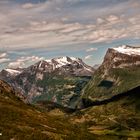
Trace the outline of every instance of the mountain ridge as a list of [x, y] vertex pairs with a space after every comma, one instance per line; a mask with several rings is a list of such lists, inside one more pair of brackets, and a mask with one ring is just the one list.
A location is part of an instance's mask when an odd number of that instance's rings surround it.
[[[87, 84], [83, 90], [83, 98], [87, 98], [92, 101], [103, 101], [113, 97], [114, 96], [122, 93], [132, 89], [140, 85], [140, 55], [135, 54], [137, 55], [131, 54], [133, 55], [127, 54], [125, 54], [109, 48], [104, 58], [104, 60], [100, 67], [96, 70], [94, 74], [94, 78]], [[128, 49], [128, 47], [126, 47], [122, 46], [123, 49]], [[136, 49], [134, 48], [129, 46], [129, 49]]]
[[80, 58], [68, 57], [58, 57], [60, 58], [56, 58], [49, 60], [42, 60], [22, 70], [16, 70], [8, 69], [8, 71], [4, 70], [0, 73], [0, 78], [10, 83], [16, 90], [21, 91], [22, 95], [26, 97], [28, 102], [32, 103], [36, 103], [42, 101], [43, 103], [45, 99], [46, 102], [50, 101], [53, 103], [60, 104], [60, 106], [66, 107], [74, 109], [76, 107], [77, 101], [77, 100], [80, 96], [80, 92], [85, 85], [89, 80], [91, 76], [94, 72], [94, 68], [91, 67], [85, 64]]

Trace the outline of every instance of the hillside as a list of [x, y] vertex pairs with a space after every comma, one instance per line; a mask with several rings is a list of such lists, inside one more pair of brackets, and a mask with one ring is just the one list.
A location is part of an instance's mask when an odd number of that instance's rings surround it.
[[68, 57], [59, 57], [61, 58], [56, 58], [49, 60], [44, 60], [40, 61], [35, 64], [28, 67], [22, 70], [22, 69], [15, 70], [13, 69], [6, 69], [1, 71], [0, 74], [0, 79], [2, 79], [10, 84], [26, 98], [26, 100], [32, 104], [44, 104], [50, 102], [54, 103], [53, 104], [61, 106], [66, 108], [75, 109], [77, 104], [77, 102], [81, 95], [81, 91], [88, 82], [90, 80], [91, 76], [94, 72], [93, 68], [85, 64], [80, 58]]
[[[93, 77], [88, 84], [84, 88], [79, 106], [85, 108], [78, 113], [77, 112], [72, 120], [76, 123], [84, 123], [88, 128], [89, 132], [99, 135], [110, 136], [119, 136], [119, 139], [131, 139], [138, 140], [140, 137], [140, 93], [139, 95], [140, 89], [140, 48], [137, 48], [123, 45], [117, 48], [108, 49], [103, 62], [101, 66], [95, 72]], [[116, 137], [111, 139], [117, 139]]]
[[[107, 100], [119, 94], [121, 94], [139, 86], [140, 86], [140, 54], [134, 54], [135, 50], [138, 50], [138, 48], [133, 48], [129, 46], [122, 46], [118, 48], [122, 48], [123, 51], [121, 52], [117, 50], [119, 49], [117, 48], [109, 49], [108, 50], [105, 56], [104, 60], [102, 64], [97, 70], [94, 75], [92, 79], [86, 86], [83, 91], [83, 99], [86, 100], [90, 100], [95, 102], [98, 101], [102, 101]], [[132, 50], [129, 52], [133, 52], [132, 54], [130, 53], [128, 54], [129, 51], [127, 50]]]
[[49, 112], [43, 112], [34, 106], [28, 105], [22, 102], [19, 98], [15, 96], [15, 91], [9, 85], [2, 81], [0, 81], [0, 113], [1, 111], [0, 118], [0, 135], [1, 133], [0, 140], [7, 140], [11, 139], [18, 140], [44, 140], [48, 139], [53, 140], [69, 140], [73, 139], [74, 140], [113, 140], [125, 140], [128, 138], [136, 138], [140, 136], [139, 130], [140, 114], [139, 108], [140, 104], [139, 101], [140, 97], [138, 93], [139, 89], [135, 91], [132, 91], [136, 94], [127, 94], [129, 95], [104, 105], [96, 106], [91, 107], [77, 112], [73, 114], [66, 114], [57, 109], [53, 111]]
[[112, 99], [102, 103], [94, 105], [88, 108], [84, 109], [77, 113], [75, 115], [72, 119], [72, 121], [76, 123], [85, 124], [90, 133], [96, 134], [105, 138], [107, 137], [109, 139], [108, 135], [109, 136], [117, 136], [111, 139], [115, 140], [130, 140], [128, 139], [135, 140], [139, 140], [140, 136], [140, 96], [139, 92], [140, 90], [140, 86], [138, 87]]
[[0, 139], [3, 140], [7, 140], [11, 139], [16, 140], [44, 140], [48, 139], [53, 140], [67, 139], [67, 140], [71, 139], [75, 139], [75, 140], [83, 138], [86, 139], [90, 139], [90, 137], [94, 137], [95, 136], [91, 134], [84, 128], [86, 127], [79, 127], [78, 125], [74, 125], [68, 121], [67, 116], [66, 118], [67, 115], [59, 111], [57, 111], [57, 115], [51, 115], [55, 113], [43, 112], [35, 107], [24, 103], [17, 97], [15, 95], [15, 91], [9, 85], [4, 82], [0, 80], [0, 135], [1, 133]]

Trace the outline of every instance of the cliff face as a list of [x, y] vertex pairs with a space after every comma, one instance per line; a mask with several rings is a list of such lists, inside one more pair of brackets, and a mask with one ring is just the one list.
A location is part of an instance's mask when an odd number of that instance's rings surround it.
[[[128, 46], [121, 46], [117, 48], [109, 48], [104, 58], [104, 60], [102, 64], [101, 68], [107, 69], [116, 68], [124, 68], [133, 66], [137, 66], [140, 65], [140, 54], [138, 53], [136, 53], [132, 51], [135, 50], [137, 52], [138, 49], [139, 51], [139, 48], [136, 48]], [[118, 49], [121, 48], [120, 50]]]

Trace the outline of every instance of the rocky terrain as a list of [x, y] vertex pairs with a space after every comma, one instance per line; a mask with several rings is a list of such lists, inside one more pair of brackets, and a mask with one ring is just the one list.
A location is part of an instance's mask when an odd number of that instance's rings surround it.
[[131, 139], [134, 140], [138, 140], [140, 136], [140, 116], [139, 105], [140, 107], [139, 98], [140, 100], [139, 92], [139, 88], [130, 91], [127, 95], [105, 104], [93, 106], [76, 112], [72, 114], [68, 114], [57, 109], [53, 110], [54, 111], [47, 112], [36, 107], [24, 103], [17, 97], [15, 92], [13, 88], [5, 82], [0, 80], [0, 113], [1, 111], [0, 120], [0, 140], [7, 140], [11, 139], [18, 140], [32, 140], [32, 139], [36, 140], [40, 139], [41, 140], [72, 140], [70, 139], [77, 140], [82, 140], [80, 139], [89, 140], [93, 140], [91, 139], [98, 140], [127, 140]]
[[38, 108], [37, 107], [26, 104], [20, 100], [21, 99], [17, 97], [15, 92], [13, 88], [2, 80], [0, 80], [0, 139], [3, 140], [58, 140], [62, 140], [66, 139], [68, 140], [72, 139], [76, 140], [78, 139], [80, 140], [81, 138], [88, 139], [95, 137], [96, 138], [94, 135], [89, 133], [85, 127], [81, 127], [81, 128], [77, 125], [71, 123], [66, 114], [60, 111], [57, 111], [57, 115], [52, 115], [55, 113], [44, 112]]
[[93, 68], [85, 64], [82, 60], [78, 58], [68, 57], [59, 57], [61, 58], [56, 58], [49, 60], [43, 60], [29, 67], [28, 68], [15, 70], [11, 69], [7, 69], [3, 70], [0, 74], [0, 78], [6, 81], [12, 85], [16, 90], [20, 91], [25, 98], [26, 98], [26, 102], [42, 105], [44, 106], [51, 103], [56, 106], [61, 106], [66, 108], [75, 109], [79, 98], [81, 96], [80, 92], [87, 83], [94, 72]]
[[[1, 114], [0, 119], [0, 132], [4, 140], [11, 139], [17, 140], [18, 139], [54, 139], [58, 140], [62, 139], [71, 140], [69, 139], [80, 140], [139, 140], [140, 136], [140, 93], [139, 95], [140, 87], [140, 48], [125, 45], [113, 48], [108, 49], [103, 62], [95, 72], [93, 68], [86, 65], [79, 59], [65, 57], [51, 60], [41, 61], [25, 69], [14, 70], [9, 69], [3, 70], [0, 74], [1, 79], [5, 79], [10, 85], [0, 80], [0, 110]], [[74, 112], [65, 112], [68, 108], [73, 109]], [[34, 105], [42, 106], [41, 109]], [[91, 74], [92, 78], [90, 80]]]
[[119, 94], [125, 93], [126, 92], [140, 85], [140, 48], [137, 47], [137, 48], [124, 45], [116, 48], [109, 48], [104, 58], [104, 60], [102, 64], [97, 70], [94, 75], [92, 80], [87, 84], [83, 91], [83, 100], [88, 100], [96, 102], [101, 101], [107, 100]]
[[126, 139], [138, 140], [140, 137], [140, 93], [140, 48], [137, 48], [123, 45], [115, 48], [108, 49], [103, 62], [101, 66], [97, 70], [94, 74], [92, 80], [87, 84], [82, 92], [81, 102], [78, 104], [85, 108], [75, 115], [75, 117], [71, 119], [77, 123], [86, 123], [90, 132], [94, 134], [101, 135], [107, 135], [120, 136], [119, 140], [120, 139]]

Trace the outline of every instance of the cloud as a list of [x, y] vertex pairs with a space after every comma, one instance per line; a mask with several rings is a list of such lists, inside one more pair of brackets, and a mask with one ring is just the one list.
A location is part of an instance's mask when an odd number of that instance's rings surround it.
[[97, 48], [90, 48], [86, 50], [86, 52], [90, 52], [97, 51], [99, 49]]
[[39, 61], [43, 59], [43, 57], [33, 56], [30, 56], [26, 57], [22, 57], [17, 60], [19, 62], [33, 61], [31, 62], [35, 61]]
[[30, 56], [26, 57], [21, 57], [15, 61], [14, 62], [10, 62], [8, 65], [9, 68], [21, 68], [26, 67], [26, 66], [39, 61], [45, 59], [43, 57], [33, 56]]
[[6, 57], [7, 55], [7, 53], [1, 53], [0, 56], [0, 58]]
[[1, 46], [7, 46], [10, 48], [15, 48], [21, 49], [19, 48], [41, 47], [43, 46], [48, 47], [55, 46], [59, 44], [59, 46], [73, 44], [73, 45], [85, 43], [87, 44], [91, 43], [110, 42], [115, 41], [121, 39], [138, 37], [140, 34], [139, 30], [136, 30], [140, 27], [139, 22], [140, 17], [137, 16], [132, 18], [128, 18], [128, 19], [124, 17], [120, 19], [121, 18], [111, 15], [104, 19], [104, 23], [102, 24], [97, 25], [93, 24], [71, 23], [55, 22], [49, 22], [49, 23], [45, 21], [37, 22], [34, 21], [30, 22], [30, 25], [22, 29], [22, 28], [18, 29], [16, 32], [3, 34], [0, 37], [1, 42]]
[[119, 20], [119, 17], [118, 17], [114, 15], [109, 15], [111, 16], [107, 17], [107, 21], [109, 21], [110, 22]]
[[92, 55], [87, 55], [89, 56], [85, 56], [85, 60], [88, 60], [92, 58]]
[[26, 3], [22, 5], [22, 8], [27, 9], [33, 8], [35, 5], [31, 3]]
[[104, 23], [105, 21], [105, 20], [101, 18], [97, 18], [97, 23], [100, 24]]
[[[100, 43], [104, 42], [106, 43], [119, 40], [132, 38], [136, 38], [140, 36], [139, 25], [140, 18], [139, 15], [140, 10], [139, 9], [140, 2], [136, 0], [124, 0], [123, 2], [115, 0], [103, 0], [102, 3], [95, 0], [86, 0], [88, 1], [80, 0], [48, 0], [42, 3], [36, 3], [38, 2], [30, 3], [26, 3], [22, 2], [22, 5], [20, 2], [14, 3], [9, 0], [6, 2], [0, 4], [0, 31], [1, 29], [0, 38], [0, 48], [6, 46], [10, 49], [18, 50], [22, 48], [30, 48], [51, 47], [56, 46], [71, 45], [95, 43]], [[130, 16], [129, 9], [134, 9]]]
[[11, 60], [8, 58], [0, 58], [0, 62], [1, 64], [4, 63], [9, 62]]
[[11, 68], [22, 68], [26, 65], [24, 64], [26, 63], [20, 62], [16, 61], [18, 62], [13, 62], [9, 63], [8, 67]]
[[11, 61], [9, 60], [11, 59], [7, 58], [7, 53], [3, 52], [5, 53], [0, 53], [0, 62], [1, 64], [4, 63]]

